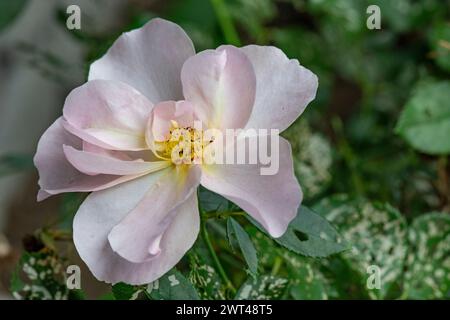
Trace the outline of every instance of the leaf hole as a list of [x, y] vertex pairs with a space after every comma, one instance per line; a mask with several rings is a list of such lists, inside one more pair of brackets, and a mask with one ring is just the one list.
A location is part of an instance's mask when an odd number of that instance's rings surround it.
[[299, 241], [304, 242], [302, 241], [307, 241], [309, 238], [307, 234], [297, 230], [294, 230], [294, 234], [295, 234]]

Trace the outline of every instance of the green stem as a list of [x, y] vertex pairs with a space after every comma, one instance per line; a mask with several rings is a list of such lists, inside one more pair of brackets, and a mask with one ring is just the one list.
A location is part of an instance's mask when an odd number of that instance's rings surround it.
[[219, 21], [219, 23], [227, 43], [237, 46], [241, 46], [241, 42], [232, 20], [232, 18], [223, 0], [210, 0]]
[[275, 276], [279, 271], [283, 263], [283, 259], [281, 257], [277, 256], [275, 259], [273, 267], [271, 273], [272, 276]]
[[201, 232], [203, 239], [212, 258], [218, 272], [220, 276], [224, 282], [227, 288], [232, 292], [233, 296], [236, 292], [236, 290], [227, 275], [214, 249], [210, 239], [209, 234], [206, 227], [206, 223], [205, 219], [202, 219], [201, 224]]

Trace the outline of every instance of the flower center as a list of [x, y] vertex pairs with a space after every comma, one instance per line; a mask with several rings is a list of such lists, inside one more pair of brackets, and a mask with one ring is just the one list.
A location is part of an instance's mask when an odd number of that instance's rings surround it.
[[171, 124], [168, 139], [161, 141], [155, 141], [155, 151], [159, 157], [167, 160], [171, 160], [175, 165], [198, 163], [202, 160], [203, 154], [203, 150], [211, 141], [203, 141], [203, 132], [192, 127], [180, 127], [176, 121], [171, 120]]

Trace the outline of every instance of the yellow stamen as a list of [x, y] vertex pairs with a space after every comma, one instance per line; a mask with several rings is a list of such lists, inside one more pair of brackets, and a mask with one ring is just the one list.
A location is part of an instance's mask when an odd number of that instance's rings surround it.
[[176, 165], [196, 163], [202, 159], [204, 147], [211, 143], [208, 141], [203, 141], [203, 132], [191, 127], [180, 127], [178, 123], [174, 120], [171, 120], [170, 134], [168, 139], [164, 141], [155, 141], [155, 151], [159, 157], [167, 160], [171, 160]]

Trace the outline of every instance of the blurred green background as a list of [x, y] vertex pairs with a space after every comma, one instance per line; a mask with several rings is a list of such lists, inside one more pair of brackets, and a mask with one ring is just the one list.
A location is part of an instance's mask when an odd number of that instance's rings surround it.
[[[85, 80], [90, 63], [99, 58], [122, 32], [140, 27], [153, 17], [162, 17], [181, 25], [192, 39], [197, 51], [216, 47], [224, 43], [274, 45], [318, 75], [319, 85], [317, 96], [297, 122], [284, 133], [293, 146], [296, 172], [305, 194], [305, 204], [332, 222], [345, 239], [352, 244], [352, 250], [324, 259], [305, 258], [279, 247], [245, 221], [240, 221], [251, 236], [258, 253], [260, 279], [246, 280], [280, 284], [279, 290], [266, 290], [253, 297], [302, 299], [449, 298], [450, 288], [450, 103], [450, 2], [441, 0], [359, 0], [194, 0], [66, 1], [0, 0], [0, 190], [6, 190], [1, 199], [0, 250], [1, 289], [9, 295], [9, 279], [25, 246], [28, 251], [49, 247], [67, 260], [60, 263], [78, 259], [69, 241], [64, 242], [64, 237], [83, 195], [61, 195], [41, 204], [35, 204], [37, 175], [31, 161], [38, 137], [60, 113], [66, 93]], [[201, 276], [193, 272], [195, 266], [206, 266], [208, 262], [201, 260], [202, 246], [201, 242], [179, 267], [204, 298], [222, 298], [225, 294], [218, 279], [211, 287], [202, 286]], [[234, 283], [242, 284], [247, 276], [238, 254], [229, 250], [223, 235], [223, 222], [214, 226], [215, 244]], [[81, 30], [67, 30], [67, 4], [79, 4], [82, 13]], [[382, 272], [382, 289], [373, 291], [366, 287], [369, 265], [378, 265]], [[369, 30], [365, 24], [369, 16], [365, 9], [374, 3], [381, 9], [381, 30]], [[88, 278], [82, 282], [88, 297], [97, 297], [111, 289]], [[16, 282], [15, 293], [24, 289]], [[276, 277], [287, 281], [274, 282]]]

